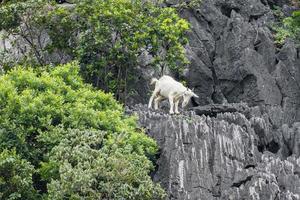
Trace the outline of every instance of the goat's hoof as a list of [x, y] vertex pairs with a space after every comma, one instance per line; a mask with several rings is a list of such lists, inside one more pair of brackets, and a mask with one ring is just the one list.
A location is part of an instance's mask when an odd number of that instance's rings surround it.
[[175, 113], [173, 112], [168, 113], [171, 115], [172, 115]]

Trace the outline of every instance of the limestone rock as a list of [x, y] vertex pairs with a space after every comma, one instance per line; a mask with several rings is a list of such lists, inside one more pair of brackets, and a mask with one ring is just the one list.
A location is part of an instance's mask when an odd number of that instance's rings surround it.
[[164, 187], [168, 194], [167, 199], [174, 200], [209, 200], [224, 199], [241, 200], [260, 199], [264, 200], [271, 199], [299, 199], [300, 195], [300, 173], [299, 142], [300, 130], [299, 123], [294, 124], [293, 128], [283, 127], [283, 131], [284, 139], [279, 142], [286, 141], [289, 148], [292, 148], [293, 153], [286, 159], [267, 150], [259, 152], [260, 141], [265, 138], [269, 138], [270, 131], [268, 125], [264, 118], [249, 115], [248, 118], [242, 113], [244, 109], [238, 110], [228, 110], [228, 107], [236, 107], [236, 105], [229, 105], [226, 107], [219, 106], [218, 111], [214, 117], [202, 115], [196, 115], [194, 111], [185, 112], [179, 115], [168, 115], [167, 112], [161, 110], [157, 111], [149, 110], [144, 105], [138, 105], [127, 109], [127, 113], [136, 113], [139, 117], [139, 122], [140, 126], [146, 129], [148, 134], [157, 141], [160, 148], [156, 171], [152, 174], [154, 181], [159, 182]]

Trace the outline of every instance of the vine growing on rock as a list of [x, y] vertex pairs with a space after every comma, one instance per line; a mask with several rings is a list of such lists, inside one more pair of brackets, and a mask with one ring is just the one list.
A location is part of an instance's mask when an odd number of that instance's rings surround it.
[[185, 34], [189, 29], [189, 25], [186, 20], [179, 18], [175, 8], [162, 7], [148, 1], [136, 0], [108, 0], [104, 1], [94, 0], [83, 0], [69, 6], [54, 4], [44, 0], [22, 2], [10, 3], [0, 7], [0, 16], [6, 16], [0, 19], [0, 30], [5, 30], [9, 37], [16, 36], [15, 42], [20, 38], [31, 49], [19, 51], [26, 55], [20, 58], [21, 63], [28, 62], [32, 65], [58, 64], [74, 59], [80, 61], [81, 72], [86, 80], [98, 87], [116, 94], [116, 98], [125, 102], [130, 89], [128, 85], [134, 81], [134, 73], [138, 66], [144, 64], [140, 56], [146, 53], [152, 59], [148, 67], [156, 67], [163, 71], [168, 68], [177, 73], [182, 73], [183, 67], [188, 63], [183, 46], [188, 42]]
[[294, 11], [290, 17], [283, 18], [281, 21], [280, 25], [275, 28], [276, 32], [275, 38], [275, 42], [280, 45], [283, 44], [287, 37], [292, 38], [300, 45], [300, 10], [297, 11]]

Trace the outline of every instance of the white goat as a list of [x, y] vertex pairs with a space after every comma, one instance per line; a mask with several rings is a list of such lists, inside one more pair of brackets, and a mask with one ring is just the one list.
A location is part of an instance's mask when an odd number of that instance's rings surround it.
[[175, 113], [179, 113], [178, 109], [178, 105], [181, 98], [183, 98], [182, 107], [183, 109], [188, 103], [192, 96], [193, 97], [199, 98], [193, 91], [186, 87], [182, 84], [178, 82], [171, 77], [166, 75], [163, 75], [159, 80], [155, 78], [152, 79], [150, 84], [152, 85], [155, 84], [155, 88], [149, 101], [148, 108], [151, 108], [153, 100], [154, 100], [154, 110], [158, 109], [158, 104], [164, 99], [169, 99], [170, 106], [170, 110], [169, 112], [170, 114], [174, 114], [174, 106], [175, 108]]

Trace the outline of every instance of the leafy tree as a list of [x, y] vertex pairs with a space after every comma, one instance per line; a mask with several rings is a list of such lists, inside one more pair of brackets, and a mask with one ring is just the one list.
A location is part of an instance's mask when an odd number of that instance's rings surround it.
[[55, 1], [49, 0], [17, 0], [13, 1], [9, 1], [2, 6], [0, 6], [0, 31], [2, 31], [2, 37], [6, 38], [13, 45], [13, 49], [5, 48], [0, 52], [2, 55], [2, 59], [0, 63], [6, 70], [17, 64], [29, 64], [32, 66], [42, 67], [47, 64], [59, 64], [68, 62], [74, 58], [73, 49], [76, 48], [74, 35], [75, 33], [77, 24], [69, 18], [73, 18], [72, 8], [69, 9], [58, 6]]
[[[146, 51], [152, 58], [151, 67], [157, 67], [163, 71], [168, 67], [176, 73], [181, 73], [184, 66], [187, 62], [183, 46], [188, 42], [184, 34], [189, 28], [189, 24], [177, 14], [175, 8], [164, 8], [148, 1], [136, 0], [107, 0], [103, 1], [95, 0], [82, 0], [71, 6], [59, 6], [44, 0], [30, 0], [26, 1], [8, 4], [0, 8], [0, 16], [6, 16], [0, 19], [0, 30], [6, 30], [9, 35], [21, 36], [23, 42], [30, 46], [30, 51], [21, 50], [26, 54], [20, 62], [41, 65], [52, 63], [56, 64], [75, 59], [79, 60], [82, 74], [87, 81], [107, 91], [114, 92], [119, 100], [125, 101], [130, 89], [128, 85], [135, 82], [134, 72], [140, 64], [138, 57]], [[49, 42], [44, 43], [45, 37]]]
[[46, 38], [42, 38], [43, 32], [43, 24], [39, 23], [42, 22], [40, 19], [44, 15], [46, 7], [45, 1], [41, 0], [34, 1], [10, 1], [2, 6], [0, 8], [0, 31], [5, 30], [7, 34], [6, 35], [12, 39], [14, 44], [19, 46], [19, 51], [23, 56], [15, 55], [16, 59], [20, 62], [28, 62], [32, 64], [40, 65], [44, 65], [46, 62], [46, 56], [42, 54], [44, 49], [42, 40]]
[[[74, 168], [82, 168], [81, 173], [87, 173], [89, 169], [85, 164], [88, 158], [95, 158], [100, 162], [104, 153], [106, 159], [119, 159], [125, 164], [121, 169], [141, 170], [128, 173], [128, 178], [118, 183], [128, 183], [128, 190], [124, 189], [123, 194], [131, 193], [131, 189], [144, 188], [148, 196], [151, 188], [160, 188], [151, 182], [148, 173], [152, 166], [147, 158], [155, 154], [157, 147], [154, 141], [137, 129], [135, 118], [126, 116], [121, 105], [109, 94], [93, 89], [90, 85], [84, 84], [79, 75], [79, 67], [77, 63], [70, 63], [37, 72], [30, 68], [18, 67], [1, 76], [0, 81], [0, 151], [7, 149], [15, 149], [20, 156], [30, 162], [37, 171], [36, 177], [42, 177], [45, 181], [58, 180], [50, 184], [59, 183], [64, 184], [64, 180], [59, 179], [64, 176], [64, 163], [70, 162]], [[80, 138], [80, 134], [86, 134], [79, 146], [71, 140], [69, 134], [75, 134]], [[71, 149], [69, 157], [59, 157], [58, 150], [63, 144], [65, 148], [62, 153]], [[46, 192], [45, 186], [41, 180], [37, 179], [34, 183], [40, 191]], [[105, 179], [102, 184], [117, 184], [118, 180]], [[134, 182], [139, 172], [145, 176], [140, 182]], [[116, 149], [116, 154], [105, 151], [116, 147], [121, 149]], [[102, 171], [90, 174], [95, 178], [101, 175]], [[117, 165], [112, 165], [109, 170], [117, 172]], [[66, 194], [81, 192], [71, 188]], [[98, 169], [96, 165], [91, 165], [91, 171]], [[90, 142], [96, 142], [97, 147], [92, 147]], [[74, 133], [68, 129], [78, 129]], [[77, 147], [81, 151], [74, 151]], [[102, 167], [108, 165], [103, 162]], [[141, 162], [145, 165], [140, 168]], [[51, 153], [54, 146], [56, 150]], [[133, 162], [129, 166], [129, 160]], [[77, 141], [82, 140], [77, 137]], [[69, 184], [78, 184], [74, 182]]]
[[150, 53], [154, 58], [155, 62], [164, 69], [166, 65], [175, 71], [180, 71], [179, 66], [185, 65], [186, 61], [183, 46], [187, 41], [183, 34], [189, 29], [188, 23], [177, 15], [175, 9], [157, 7], [151, 3], [138, 0], [133, 1], [127, 0], [108, 0], [104, 1], [92, 0], [84, 0], [77, 6], [77, 12], [83, 28], [78, 49], [78, 57], [81, 64], [83, 64], [83, 74], [89, 79], [94, 79], [97, 86], [102, 86], [108, 91], [115, 91], [118, 95], [126, 89], [128, 74], [132, 73], [138, 64], [137, 59], [139, 55], [146, 51]]
[[15, 150], [3, 150], [0, 154], [0, 199], [12, 200], [31, 199], [35, 199], [37, 196], [37, 191], [33, 187], [32, 175], [34, 171], [34, 167], [27, 161], [23, 159], [21, 159], [19, 155], [17, 155]]

